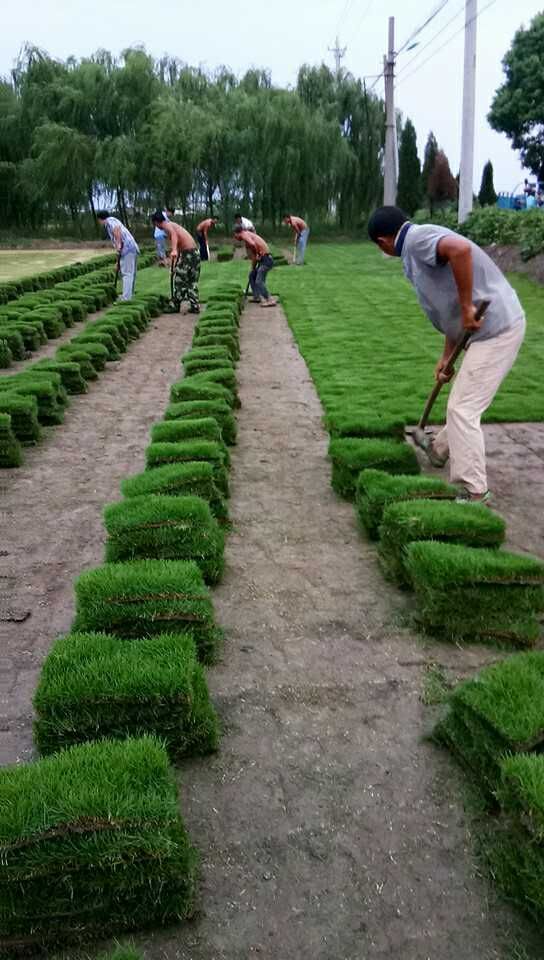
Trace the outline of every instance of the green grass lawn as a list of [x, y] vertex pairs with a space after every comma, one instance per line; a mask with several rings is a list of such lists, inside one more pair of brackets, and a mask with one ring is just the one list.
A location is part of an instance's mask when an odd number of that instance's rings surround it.
[[[444, 342], [422, 312], [397, 260], [385, 259], [375, 247], [366, 244], [324, 244], [311, 246], [305, 268], [280, 267], [270, 274], [270, 290], [279, 294], [300, 349], [307, 363], [326, 412], [330, 414], [349, 405], [363, 414], [381, 413], [404, 417], [413, 422], [418, 420], [426, 398], [433, 385], [433, 369]], [[544, 421], [544, 393], [540, 387], [544, 353], [544, 297], [541, 287], [527, 278], [515, 275], [509, 278], [515, 287], [527, 313], [528, 325], [527, 336], [514, 369], [505, 382], [487, 416], [488, 421]], [[222, 280], [236, 278], [245, 284], [249, 267], [246, 261], [203, 264], [201, 290], [203, 298]], [[166, 271], [150, 268], [139, 274], [143, 289], [167, 290], [169, 279]], [[447, 387], [435, 408], [435, 423], [444, 417]]]
[[57, 267], [78, 261], [82, 262], [106, 252], [106, 250], [82, 247], [66, 250], [36, 250], [0, 251], [0, 283], [19, 279], [39, 273], [47, 272]]

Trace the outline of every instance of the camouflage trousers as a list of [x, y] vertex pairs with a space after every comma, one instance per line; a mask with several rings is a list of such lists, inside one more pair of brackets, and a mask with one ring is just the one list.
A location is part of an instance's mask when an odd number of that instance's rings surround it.
[[179, 306], [185, 299], [189, 302], [191, 311], [196, 312], [199, 310], [199, 297], [198, 284], [200, 273], [200, 255], [197, 248], [182, 251], [177, 260], [174, 273], [173, 292], [174, 305]]

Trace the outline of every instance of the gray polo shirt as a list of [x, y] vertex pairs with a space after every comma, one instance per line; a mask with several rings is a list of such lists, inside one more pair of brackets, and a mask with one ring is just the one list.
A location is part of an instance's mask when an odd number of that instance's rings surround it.
[[[452, 340], [457, 340], [463, 333], [461, 314], [456, 284], [450, 264], [438, 261], [437, 246], [442, 237], [456, 234], [446, 228], [435, 225], [410, 225], [403, 239], [401, 255], [405, 275], [415, 288], [419, 302], [435, 328]], [[522, 322], [523, 310], [517, 295], [500, 270], [486, 253], [474, 243], [467, 241], [471, 244], [473, 264], [473, 301], [490, 300], [481, 329], [475, 332], [471, 340], [475, 341], [493, 338]]]

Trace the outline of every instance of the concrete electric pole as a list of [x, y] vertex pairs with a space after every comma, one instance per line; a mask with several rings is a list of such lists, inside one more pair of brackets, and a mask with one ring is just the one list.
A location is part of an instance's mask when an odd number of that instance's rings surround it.
[[394, 37], [394, 17], [390, 17], [388, 25], [388, 52], [384, 59], [385, 100], [386, 110], [385, 152], [384, 167], [384, 205], [395, 205], [397, 192], [396, 121], [394, 101], [394, 78], [395, 60]]
[[477, 0], [466, 0], [465, 9], [465, 32], [462, 129], [461, 148], [460, 175], [458, 213], [458, 222], [463, 223], [472, 210], [473, 204], [474, 141], [475, 129], [475, 94], [476, 74]]
[[338, 76], [340, 72], [341, 66], [341, 62], [347, 51], [347, 47], [340, 47], [339, 38], [337, 34], [334, 48], [328, 47], [329, 51], [333, 53], [335, 61], [335, 65], [336, 75]]

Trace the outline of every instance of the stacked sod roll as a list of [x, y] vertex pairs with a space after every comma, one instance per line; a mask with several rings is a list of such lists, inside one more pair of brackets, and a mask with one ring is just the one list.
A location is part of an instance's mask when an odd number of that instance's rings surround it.
[[[88, 320], [80, 331], [58, 349], [53, 358], [38, 360], [24, 368], [21, 372], [0, 377], [0, 413], [11, 418], [11, 431], [19, 445], [36, 444], [42, 436], [41, 427], [62, 424], [69, 401], [68, 396], [87, 392], [87, 382], [96, 379], [108, 362], [120, 359], [131, 343], [145, 331], [152, 317], [158, 316], [167, 299], [159, 294], [147, 293], [134, 297], [131, 301], [119, 302], [103, 312], [99, 318]], [[109, 269], [97, 271], [39, 294], [30, 294], [20, 299], [49, 295], [51, 297], [60, 296], [59, 287], [69, 287], [69, 299], [53, 300], [53, 311], [66, 310], [63, 321], [57, 311], [55, 323], [65, 323], [69, 312], [72, 322], [83, 320], [89, 310], [95, 310], [114, 298], [113, 272]], [[13, 442], [0, 431], [0, 466], [18, 466], [23, 458], [13, 456]], [[28, 317], [41, 313], [40, 327], [48, 319], [42, 315], [47, 311], [31, 310], [27, 303]]]
[[[35, 743], [43, 758], [32, 765], [0, 770], [0, 808], [3, 812], [5, 880], [0, 885], [0, 948], [8, 953], [22, 943], [28, 948], [49, 948], [136, 928], [176, 922], [190, 916], [194, 909], [196, 858], [180, 816], [178, 794], [168, 765], [194, 755], [204, 755], [218, 748], [219, 724], [208, 694], [204, 665], [214, 662], [221, 639], [209, 586], [221, 578], [228, 517], [225, 479], [230, 458], [227, 447], [237, 439], [233, 392], [207, 377], [207, 367], [185, 378], [192, 399], [181, 399], [176, 415], [152, 426], [150, 447], [170, 445], [179, 456], [155, 467], [147, 455], [147, 470], [122, 482], [123, 500], [105, 507], [106, 546], [104, 564], [81, 575], [75, 584], [76, 613], [71, 632], [55, 641], [45, 661], [35, 695]], [[210, 315], [231, 319], [231, 338], [238, 354], [238, 320], [243, 292], [235, 285], [209, 300]], [[11, 416], [6, 415], [0, 426], [6, 432], [11, 428]], [[219, 359], [235, 366], [220, 350]], [[186, 458], [187, 446], [196, 458]], [[57, 371], [56, 390], [62, 385]]]

